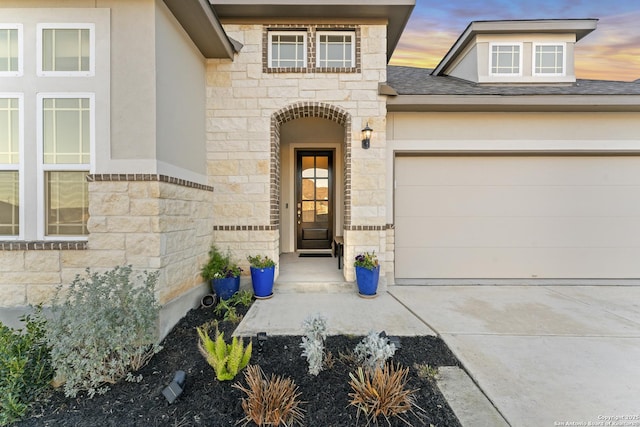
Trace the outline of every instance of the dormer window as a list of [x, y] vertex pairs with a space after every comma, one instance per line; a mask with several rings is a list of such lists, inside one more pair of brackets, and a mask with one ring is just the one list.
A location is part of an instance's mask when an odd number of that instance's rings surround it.
[[491, 43], [490, 75], [522, 76], [522, 43]]
[[270, 68], [305, 68], [307, 60], [307, 52], [306, 48], [307, 44], [307, 32], [281, 31], [278, 32], [269, 32], [269, 55], [268, 62]]
[[536, 75], [557, 76], [561, 76], [565, 74], [565, 44], [536, 44], [534, 47], [534, 65], [533, 74]]

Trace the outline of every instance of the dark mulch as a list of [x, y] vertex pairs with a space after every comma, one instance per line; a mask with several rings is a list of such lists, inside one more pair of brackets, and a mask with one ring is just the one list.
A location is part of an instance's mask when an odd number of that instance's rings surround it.
[[[235, 382], [244, 381], [242, 372], [231, 382], [218, 382], [212, 369], [198, 352], [196, 327], [215, 318], [210, 309], [193, 309], [181, 320], [163, 342], [163, 348], [141, 372], [143, 379], [140, 383], [122, 383], [114, 385], [107, 394], [90, 399], [83, 397], [69, 399], [60, 391], [53, 392], [40, 403], [35, 405], [28, 418], [16, 425], [22, 426], [176, 426], [235, 426], [244, 416], [240, 401], [244, 393], [230, 386]], [[335, 357], [336, 361], [333, 368], [323, 371], [316, 377], [308, 374], [306, 360], [301, 357], [300, 337], [269, 336], [263, 351], [259, 352], [255, 340], [251, 364], [259, 364], [268, 376], [272, 373], [291, 377], [299, 387], [305, 410], [305, 426], [356, 426], [356, 409], [348, 405], [349, 381], [348, 373], [356, 370], [342, 361], [336, 356], [353, 349], [362, 337], [336, 336], [327, 338], [327, 348]], [[433, 366], [451, 366], [459, 364], [443, 342], [435, 337], [403, 337], [401, 341], [402, 348], [392, 357], [395, 362], [410, 368], [408, 386], [416, 391], [417, 405], [426, 412], [416, 411], [421, 416], [407, 415], [411, 426], [424, 426], [455, 427], [461, 425], [433, 383], [417, 376], [413, 363], [427, 363]], [[170, 406], [161, 392], [172, 381], [175, 371], [180, 369], [187, 373], [185, 392]], [[235, 326], [223, 321], [219, 327], [229, 338]], [[396, 419], [391, 419], [391, 426], [408, 425]], [[389, 425], [382, 418], [380, 426]], [[366, 425], [361, 417], [359, 425]]]

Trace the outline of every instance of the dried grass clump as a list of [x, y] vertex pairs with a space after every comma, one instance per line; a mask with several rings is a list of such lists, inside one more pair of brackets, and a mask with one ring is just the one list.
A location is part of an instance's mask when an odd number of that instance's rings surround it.
[[286, 426], [303, 425], [304, 411], [300, 406], [301, 402], [298, 398], [301, 394], [293, 380], [272, 375], [268, 378], [258, 365], [249, 365], [244, 374], [247, 385], [247, 388], [239, 384], [233, 384], [234, 387], [246, 393], [247, 397], [242, 399], [242, 407], [245, 413], [244, 426], [252, 422], [259, 426]]
[[357, 376], [352, 373], [349, 374], [351, 379], [349, 383], [353, 391], [349, 394], [351, 406], [355, 406], [358, 411], [357, 418], [362, 414], [366, 419], [366, 425], [377, 424], [381, 415], [391, 425], [390, 418], [397, 417], [409, 426], [413, 425], [401, 415], [409, 413], [414, 413], [413, 408], [421, 409], [415, 403], [414, 390], [406, 388], [408, 368], [401, 368], [399, 364], [395, 367], [391, 364], [385, 364], [384, 368], [377, 368], [373, 370], [358, 368]]

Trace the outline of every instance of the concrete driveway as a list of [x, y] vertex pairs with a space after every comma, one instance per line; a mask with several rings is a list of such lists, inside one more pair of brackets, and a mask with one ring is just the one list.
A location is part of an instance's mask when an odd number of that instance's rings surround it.
[[578, 425], [591, 426], [608, 426], [623, 425], [640, 427], [640, 286], [391, 286], [387, 291], [441, 336], [482, 390], [513, 427], [529, 426], [533, 427]]

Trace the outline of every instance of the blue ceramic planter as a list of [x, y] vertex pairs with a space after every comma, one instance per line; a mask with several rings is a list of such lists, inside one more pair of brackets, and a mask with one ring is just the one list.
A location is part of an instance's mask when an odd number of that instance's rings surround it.
[[356, 266], [356, 278], [358, 289], [360, 294], [366, 296], [372, 296], [376, 295], [377, 291], [378, 284], [379, 278], [380, 266], [378, 266], [372, 270], [362, 267]]
[[250, 269], [254, 294], [256, 298], [264, 298], [269, 297], [273, 294], [274, 277], [275, 267], [259, 268], [251, 267]]
[[215, 279], [212, 280], [212, 289], [221, 299], [226, 300], [230, 298], [239, 291], [240, 283], [240, 277], [238, 277]]

